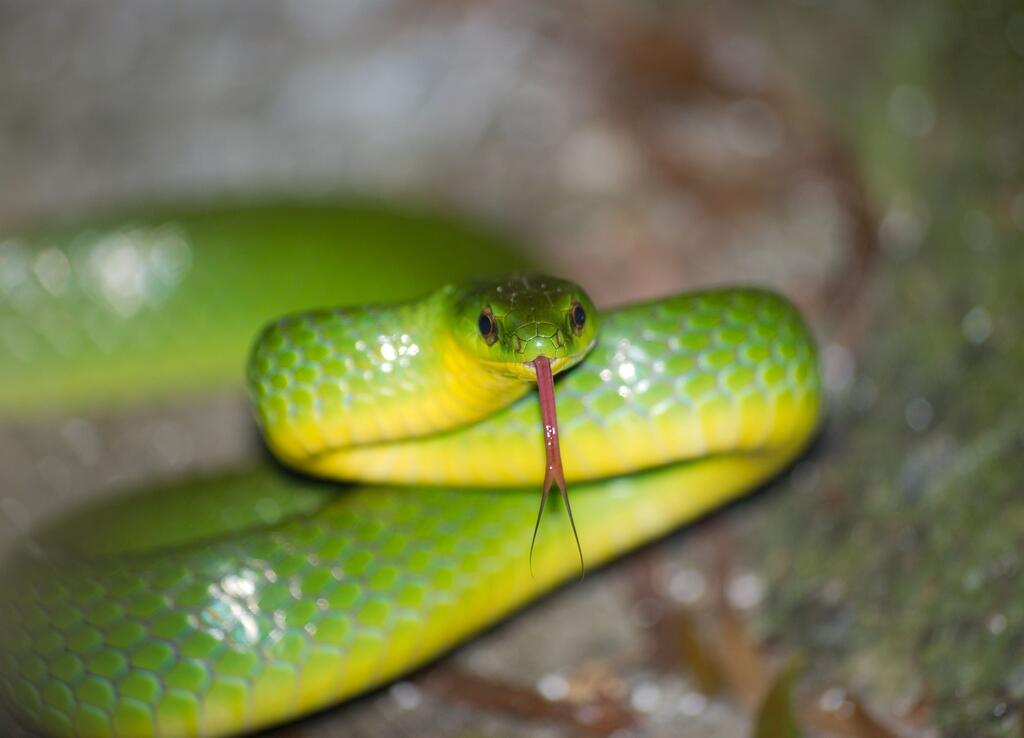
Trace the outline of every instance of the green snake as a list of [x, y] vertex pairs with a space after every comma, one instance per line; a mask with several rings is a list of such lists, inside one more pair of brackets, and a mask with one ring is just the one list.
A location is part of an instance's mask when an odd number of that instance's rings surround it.
[[[519, 276], [455, 282], [416, 298], [291, 313], [263, 328], [249, 354], [246, 377], [257, 420], [269, 447], [287, 466], [317, 477], [360, 481], [346, 490], [265, 466], [126, 497], [49, 526], [9, 557], [0, 574], [0, 697], [26, 725], [52, 736], [218, 736], [244, 733], [286, 721], [379, 686], [423, 664], [574, 575], [628, 551], [757, 486], [786, 466], [806, 445], [820, 422], [821, 392], [815, 345], [798, 312], [779, 295], [750, 288], [715, 289], [598, 311], [580, 286], [551, 277]], [[537, 517], [538, 497], [554, 480], [569, 487], [578, 543], [562, 506]], [[533, 391], [544, 367], [556, 374], [557, 429]], [[205, 259], [193, 218], [174, 236], [187, 239], [193, 267]], [[341, 268], [330, 276], [339, 299], [351, 280]], [[67, 402], [78, 402], [90, 392], [73, 388]]]

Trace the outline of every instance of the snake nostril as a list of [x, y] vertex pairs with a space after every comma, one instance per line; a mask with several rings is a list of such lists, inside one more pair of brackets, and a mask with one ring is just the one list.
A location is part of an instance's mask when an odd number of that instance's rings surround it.
[[523, 343], [519, 337], [515, 335], [514, 342], [514, 351], [517, 353], [522, 353], [523, 349]]

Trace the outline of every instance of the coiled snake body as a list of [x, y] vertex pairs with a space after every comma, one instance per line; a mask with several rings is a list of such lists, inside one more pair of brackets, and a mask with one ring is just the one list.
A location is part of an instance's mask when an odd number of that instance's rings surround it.
[[249, 383], [265, 438], [285, 463], [313, 474], [374, 482], [345, 492], [264, 469], [207, 480], [164, 495], [158, 491], [87, 513], [49, 531], [8, 561], [0, 575], [0, 695], [27, 724], [53, 736], [216, 736], [254, 731], [342, 700], [409, 671], [580, 571], [576, 547], [563, 510], [549, 510], [542, 520], [531, 567], [528, 554], [545, 467], [545, 447], [530, 360], [544, 354], [561, 374], [556, 384], [562, 455], [583, 559], [592, 567], [673, 529], [768, 479], [796, 456], [817, 428], [821, 402], [816, 350], [799, 314], [784, 300], [763, 290], [720, 288], [597, 313], [579, 287], [556, 279], [518, 278], [446, 288], [420, 300], [387, 306], [319, 311], [282, 319], [263, 332], [249, 362]]

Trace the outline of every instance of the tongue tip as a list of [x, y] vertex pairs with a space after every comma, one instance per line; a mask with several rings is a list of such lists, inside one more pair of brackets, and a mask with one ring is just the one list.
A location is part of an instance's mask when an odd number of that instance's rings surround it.
[[[564, 501], [580, 558], [581, 574], [585, 571], [582, 550], [570, 507], [561, 459], [557, 423], [557, 416], [552, 375], [549, 358], [541, 355], [532, 362], [535, 369], [541, 408], [546, 454], [546, 466], [542, 493], [541, 514], [552, 483], [556, 484]], [[531, 543], [531, 573], [533, 544]], [[537, 530], [535, 526], [534, 537], [535, 543]], [[537, 526], [540, 519], [538, 514]]]

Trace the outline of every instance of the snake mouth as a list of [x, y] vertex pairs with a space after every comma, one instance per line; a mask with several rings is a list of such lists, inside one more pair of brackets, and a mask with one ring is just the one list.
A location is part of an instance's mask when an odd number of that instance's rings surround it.
[[551, 373], [554, 375], [569, 367], [573, 360], [570, 356], [561, 356], [552, 358], [544, 355], [539, 355], [536, 359], [522, 362], [521, 363], [523, 370], [528, 377], [532, 379], [536, 379], [537, 373], [536, 360], [540, 359], [546, 362], [550, 368]]

